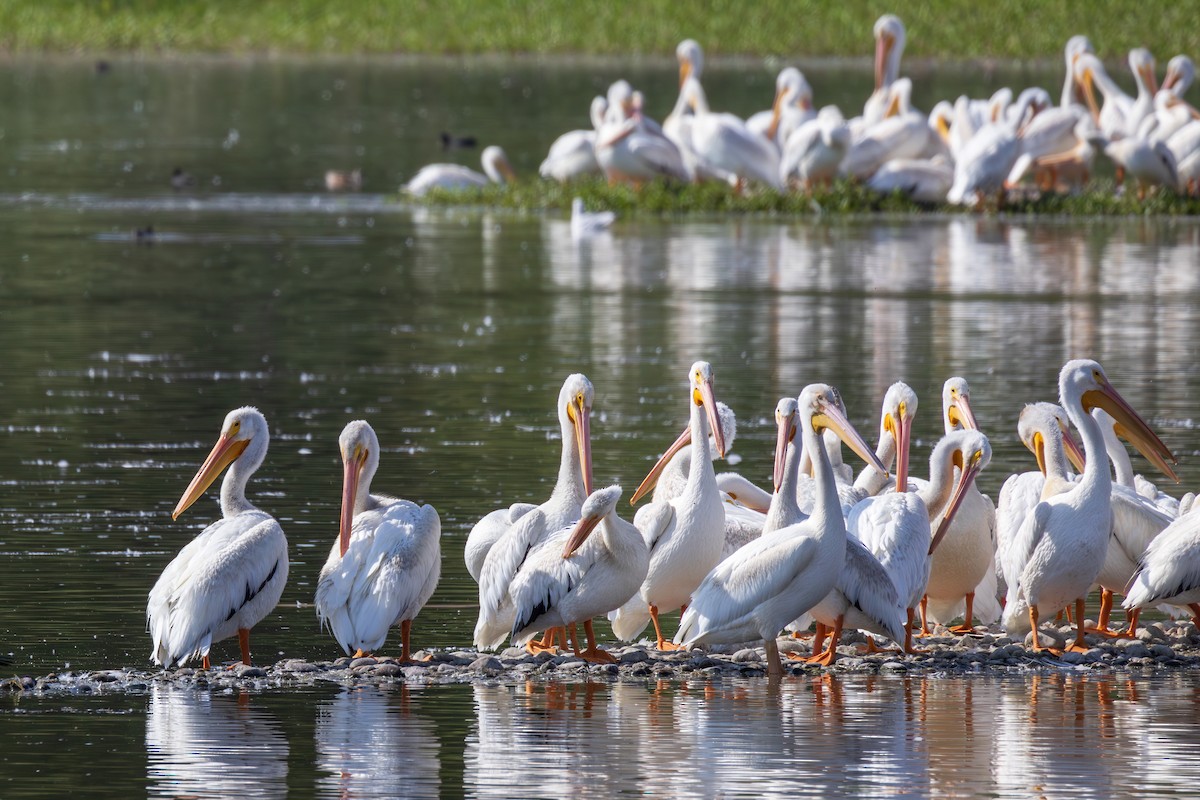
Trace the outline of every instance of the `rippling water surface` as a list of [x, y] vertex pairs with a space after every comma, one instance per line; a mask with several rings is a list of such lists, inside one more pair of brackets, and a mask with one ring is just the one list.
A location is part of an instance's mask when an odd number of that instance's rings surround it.
[[[568, 372], [585, 371], [597, 388], [593, 427], [596, 480], [633, 486], [686, 420], [685, 370], [698, 357], [715, 363], [718, 395], [738, 412], [737, 471], [768, 483], [776, 399], [819, 380], [842, 388], [854, 423], [872, 438], [884, 388], [902, 378], [922, 395], [915, 445], [919, 461], [939, 435], [938, 394], [946, 376], [965, 375], [996, 456], [980, 484], [994, 496], [1006, 474], [1033, 466], [1014, 433], [1021, 404], [1054, 397], [1057, 370], [1068, 357], [1095, 356], [1181, 459], [1182, 491], [1196, 488], [1200, 227], [1196, 220], [1005, 220], [972, 218], [620, 219], [610, 234], [576, 243], [564, 218], [408, 207], [385, 197], [420, 164], [442, 158], [435, 135], [442, 128], [505, 144], [519, 168], [531, 173], [556, 132], [584, 124], [589, 97], [626, 73], [665, 111], [673, 79], [668, 64], [576, 65], [347, 62], [118, 62], [103, 76], [83, 61], [0, 64], [0, 106], [6, 110], [0, 159], [0, 393], [0, 651], [20, 674], [149, 664], [145, 595], [170, 558], [219, 512], [211, 495], [173, 523], [169, 515], [233, 406], [257, 404], [272, 424], [271, 453], [250, 487], [253, 499], [281, 521], [290, 541], [292, 568], [281, 606], [253, 631], [255, 658], [335, 656], [309, 604], [336, 527], [340, 472], [335, 436], [350, 418], [369, 418], [384, 446], [377, 488], [437, 506], [443, 522], [442, 584], [413, 629], [417, 647], [468, 644], [476, 595], [460, 559], [470, 524], [497, 505], [547, 496], [560, 447], [552, 401]], [[114, 795], [283, 796], [568, 795], [958, 794], [1075, 796], [1168, 791], [1200, 776], [1186, 743], [1194, 734], [1195, 676], [1095, 681], [1055, 675], [1016, 680], [751, 681], [725, 685], [516, 686], [364, 689], [245, 695], [154, 692], [125, 697], [6, 701], [0, 708], [0, 797], [20, 797], [85, 784]], [[770, 103], [773, 72], [746, 66], [715, 71], [709, 96], [744, 114]], [[989, 92], [1002, 81], [1056, 83], [1057, 75], [923, 76], [928, 98]], [[867, 70], [812, 73], [819, 104], [862, 95]], [[317, 195], [324, 169], [364, 166], [368, 195]], [[180, 164], [198, 177], [195, 189], [173, 193], [166, 178]], [[215, 659], [233, 658], [236, 644], [216, 645]]]

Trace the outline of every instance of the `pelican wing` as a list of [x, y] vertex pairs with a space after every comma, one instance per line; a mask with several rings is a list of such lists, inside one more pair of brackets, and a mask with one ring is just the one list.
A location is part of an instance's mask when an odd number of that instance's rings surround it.
[[668, 531], [672, 529], [675, 522], [675, 507], [669, 502], [653, 502], [639, 509], [635, 514], [634, 525], [642, 535], [648, 547], [652, 552], [658, 542]]
[[582, 547], [569, 558], [562, 558], [562, 551], [573, 529], [566, 528], [546, 538], [530, 555], [510, 586], [509, 592], [516, 610], [516, 615], [511, 634], [513, 644], [522, 645], [545, 626], [539, 622], [543, 616], [556, 610], [560, 603], [579, 583], [601, 553], [597, 548]]
[[630, 153], [641, 161], [652, 171], [664, 177], [689, 182], [690, 177], [678, 147], [669, 139], [664, 136], [658, 136], [638, 131], [627, 139]]
[[1114, 485], [1112, 495], [1113, 536], [1130, 562], [1137, 563], [1142, 557], [1153, 540], [1172, 523], [1172, 517], [1156, 507], [1154, 503], [1125, 486]]
[[1028, 513], [1009, 548], [1004, 570], [1009, 586], [1009, 593], [1006, 607], [1014, 607], [1021, 590], [1020, 577], [1045, 535], [1053, 509], [1049, 502], [1040, 502]]
[[1182, 594], [1200, 589], [1200, 515], [1188, 514], [1179, 518], [1151, 542], [1143, 556], [1126, 592], [1124, 607], [1128, 609], [1170, 601]]
[[[186, 546], [164, 572], [150, 593], [146, 619], [154, 644], [153, 661], [167, 667], [207, 653], [212, 642], [228, 634], [223, 630], [250, 604], [269, 589], [281, 593], [288, 570], [287, 542], [277, 521], [264, 512], [254, 510], [215, 522]], [[242, 620], [247, 628], [257, 621]], [[277, 593], [264, 615], [278, 600]]]
[[468, 536], [464, 551], [464, 560], [471, 577], [478, 582], [484, 561], [492, 545], [513, 525], [523, 516], [539, 506], [528, 503], [515, 503], [506, 508], [497, 509], [487, 514], [473, 526]]
[[899, 599], [896, 587], [888, 573], [870, 551], [859, 541], [852, 536], [847, 535], [845, 562], [837, 586], [852, 607], [858, 610], [894, 641], [902, 642], [904, 638], [903, 618], [904, 606]]
[[534, 509], [523, 516], [499, 538], [490, 550], [480, 573], [479, 596], [482, 616], [494, 617], [499, 613], [500, 607], [508, 596], [509, 586], [535, 544], [535, 539], [545, 526], [545, 514], [539, 509]]

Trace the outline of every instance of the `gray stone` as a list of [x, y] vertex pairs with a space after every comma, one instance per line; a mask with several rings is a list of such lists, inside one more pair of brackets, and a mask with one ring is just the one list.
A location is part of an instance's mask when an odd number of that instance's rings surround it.
[[373, 657], [359, 657], [350, 661], [349, 667], [353, 669], [366, 666], [373, 666], [378, 664], [378, 660]]
[[736, 663], [761, 663], [763, 659], [756, 648], [748, 648], [736, 651], [732, 656], [732, 661]]
[[503, 667], [499, 659], [491, 655], [483, 655], [470, 663], [469, 668], [474, 672], [493, 674], [501, 672]]
[[263, 678], [267, 677], [267, 672], [262, 668], [251, 665], [240, 664], [234, 668], [233, 673], [237, 678]]
[[320, 671], [319, 667], [302, 659], [292, 659], [282, 663], [282, 669], [287, 672], [298, 673], [308, 673]]
[[649, 654], [643, 648], [629, 648], [619, 656], [619, 661], [621, 665], [630, 664], [634, 664], [646, 662], [650, 660]]
[[880, 665], [880, 670], [886, 672], [899, 673], [908, 672], [908, 666], [902, 662], [893, 660], [891, 661], [887, 661]]

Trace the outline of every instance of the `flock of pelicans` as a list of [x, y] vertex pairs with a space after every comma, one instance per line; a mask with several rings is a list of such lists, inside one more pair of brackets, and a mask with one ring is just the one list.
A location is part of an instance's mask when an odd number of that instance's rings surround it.
[[[1039, 469], [1007, 478], [996, 505], [974, 483], [992, 451], [973, 414], [966, 380], [949, 378], [941, 393], [945, 435], [931, 451], [929, 480], [910, 477], [909, 449], [918, 396], [906, 383], [894, 383], [883, 398], [877, 446], [873, 451], [850, 423], [836, 389], [816, 383], [776, 404], [777, 441], [771, 492], [714, 467], [736, 436], [734, 415], [715, 399], [713, 367], [697, 361], [687, 373], [688, 424], [630, 498], [634, 502], [654, 491], [631, 524], [616, 513], [622, 487], [593, 488], [590, 434], [593, 386], [581, 373], [568, 376], [556, 400], [563, 445], [557, 483], [546, 502], [498, 508], [473, 526], [465, 546], [466, 567], [480, 586], [476, 646], [494, 649], [506, 639], [535, 651], [569, 645], [586, 661], [614, 662], [596, 643], [592, 619], [607, 614], [618, 639], [635, 640], [651, 622], [661, 651], [707, 644], [764, 641], [769, 675], [783, 672], [776, 636], [817, 624], [810, 661], [831, 665], [844, 628], [892, 639], [914, 653], [913, 636], [961, 617], [956, 633], [999, 619], [1011, 634], [1032, 633], [1032, 650], [1059, 652], [1039, 642], [1038, 623], [1061, 610], [1073, 611], [1078, 634], [1067, 650], [1086, 650], [1082, 599], [1096, 586], [1103, 591], [1097, 630], [1108, 636], [1113, 592], [1122, 593], [1132, 634], [1140, 608], [1151, 605], [1200, 618], [1200, 513], [1191, 513], [1194, 495], [1176, 501], [1133, 472], [1121, 436], [1173, 479], [1170, 450], [1113, 387], [1099, 363], [1073, 359], [1059, 373], [1059, 404], [1031, 403], [1019, 415], [1019, 437], [1035, 456]], [[169, 668], [199, 656], [208, 669], [211, 644], [238, 633], [243, 663], [250, 663], [249, 630], [277, 605], [288, 574], [288, 543], [278, 522], [248, 502], [244, 489], [267, 453], [268, 425], [259, 411], [246, 406], [228, 413], [216, 444], [176, 506], [173, 518], [188, 508], [228, 467], [221, 488], [221, 517], [182, 549], [150, 591], [147, 615], [155, 662]], [[344, 469], [339, 535], [320, 574], [315, 601], [318, 615], [347, 654], [378, 652], [393, 625], [402, 628], [401, 660], [411, 660], [410, 626], [437, 586], [441, 564], [439, 515], [433, 508], [370, 492], [379, 461], [379, 443], [369, 423], [354, 420], [338, 438]], [[659, 611], [685, 609], [672, 641], [663, 634]], [[842, 459], [842, 443], [866, 463], [857, 475]], [[574, 628], [581, 623], [588, 638], [582, 649]]]
[[[1138, 95], [1128, 96], [1107, 73], [1086, 36], [1073, 36], [1065, 47], [1066, 77], [1058, 106], [1044, 88], [1028, 88], [1017, 96], [1007, 87], [988, 98], [938, 102], [927, 115], [911, 106], [912, 82], [898, 73], [906, 38], [902, 20], [889, 13], [875, 23], [875, 87], [860, 115], [847, 119], [835, 105], [815, 111], [811, 86], [799, 70], [791, 66], [779, 73], [773, 106], [746, 119], [711, 111], [700, 80], [704, 63], [701, 47], [691, 39], [678, 45], [680, 89], [674, 108], [660, 124], [645, 114], [643, 95], [622, 79], [591, 102], [592, 129], [567, 132], [554, 142], [539, 171], [543, 177], [564, 182], [587, 175], [605, 175], [610, 183], [642, 184], [655, 178], [689, 182], [708, 180], [727, 181], [741, 192], [749, 182], [781, 191], [827, 184], [840, 177], [858, 181], [881, 193], [902, 192], [919, 201], [975, 205], [1031, 179], [1041, 191], [1074, 191], [1087, 183], [1097, 151], [1103, 151], [1116, 165], [1119, 183], [1134, 180], [1139, 197], [1153, 187], [1189, 194], [1200, 192], [1200, 113], [1183, 99], [1194, 78], [1194, 62], [1184, 54], [1172, 58], [1160, 89], [1156, 81], [1154, 57], [1143, 47], [1128, 54]], [[434, 188], [453, 189], [513, 181], [515, 175], [501, 148], [493, 146], [482, 151], [483, 174], [452, 163], [425, 166], [403, 188], [420, 196]]]

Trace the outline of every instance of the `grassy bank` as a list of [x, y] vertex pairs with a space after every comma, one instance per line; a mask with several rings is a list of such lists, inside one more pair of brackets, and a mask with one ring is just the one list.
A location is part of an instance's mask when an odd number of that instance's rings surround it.
[[751, 3], [717, 0], [703, 5], [672, 0], [616, 0], [604, 3], [571, 3], [546, 1], [481, 3], [476, 0], [399, 0], [263, 0], [251, 4], [240, 0], [0, 0], [0, 45], [10, 51], [108, 52], [119, 51], [157, 52], [406, 53], [451, 54], [505, 53], [670, 55], [681, 37], [697, 37], [709, 53], [783, 57], [871, 56], [871, 25], [882, 12], [900, 13], [909, 30], [908, 54], [916, 57], [1025, 59], [1058, 57], [1068, 36], [1086, 32], [1104, 57], [1121, 58], [1132, 46], [1147, 45], [1163, 60], [1176, 52], [1190, 52], [1195, 45], [1195, 10], [1186, 3], [1160, 4], [1149, 9], [1144, 3], [1022, 0], [992, 4], [952, 0], [881, 2], [857, 0], [830, 3], [807, 0], [761, 0]]
[[[735, 196], [726, 185], [713, 182], [696, 185], [652, 183], [639, 190], [626, 186], [610, 186], [600, 178], [565, 185], [543, 180], [525, 181], [506, 186], [494, 185], [479, 189], [456, 191], [434, 191], [421, 201], [433, 205], [486, 206], [525, 211], [568, 210], [574, 197], [582, 197], [588, 210], [613, 210], [623, 217], [640, 214], [658, 215], [711, 214], [757, 214], [800, 215], [878, 213], [976, 213], [964, 207], [945, 204], [918, 204], [898, 194], [881, 195], [855, 184], [841, 182], [808, 195], [761, 190], [743, 197]], [[1002, 210], [1009, 213], [1071, 216], [1200, 215], [1200, 200], [1161, 192], [1139, 201], [1133, 192], [1117, 196], [1110, 181], [1098, 181], [1080, 195], [1011, 196]]]

